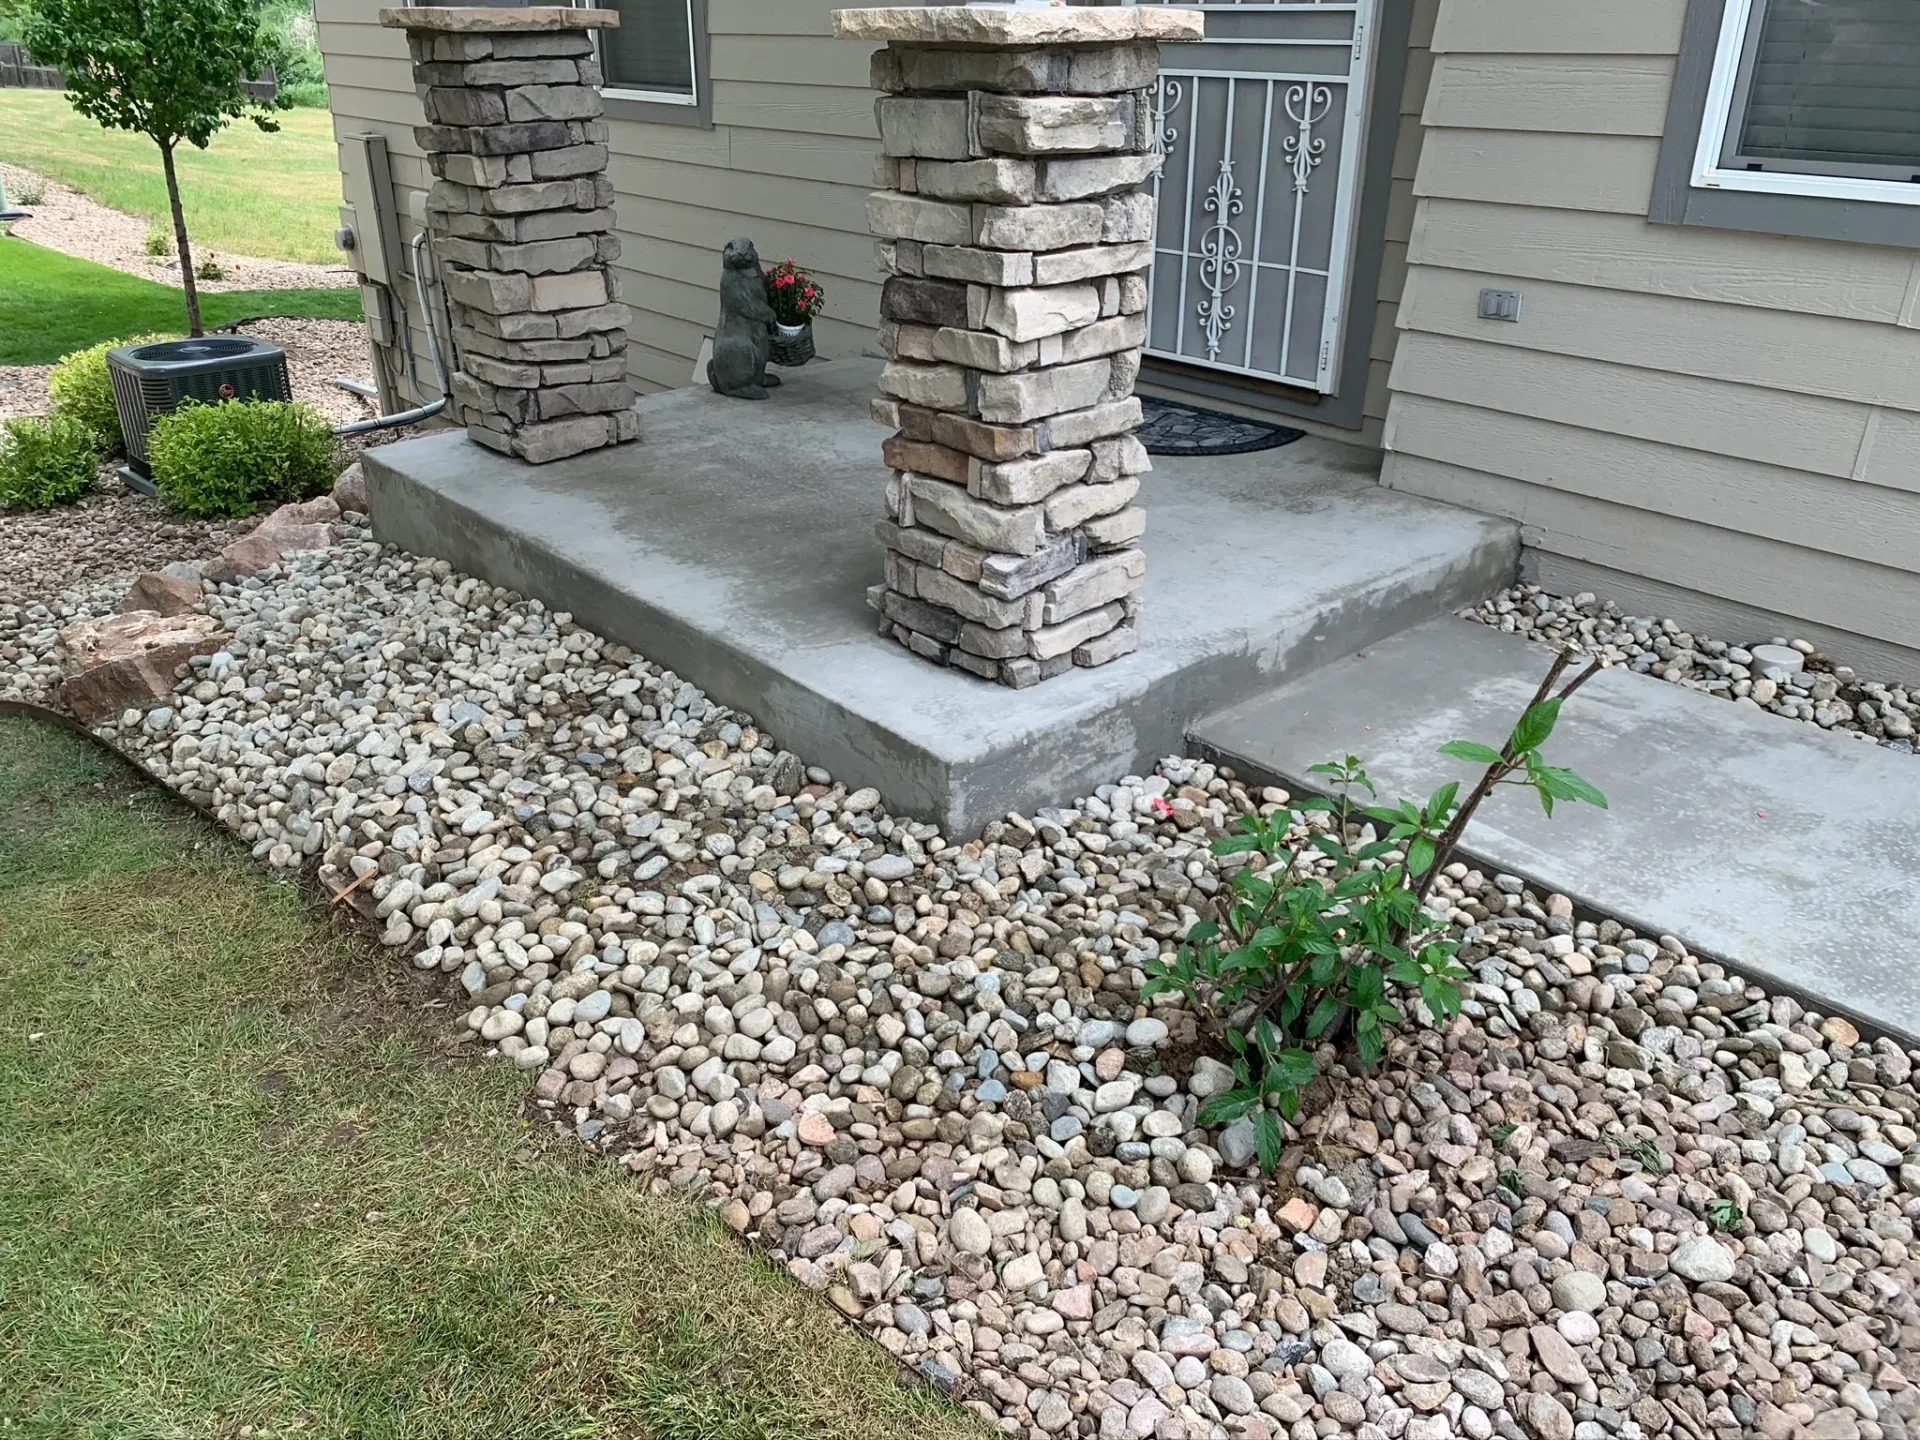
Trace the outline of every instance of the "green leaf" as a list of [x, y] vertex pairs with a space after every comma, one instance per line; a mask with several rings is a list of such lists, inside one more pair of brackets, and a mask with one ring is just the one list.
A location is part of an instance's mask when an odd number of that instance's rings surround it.
[[1440, 787], [1430, 798], [1427, 808], [1427, 815], [1430, 823], [1436, 825], [1445, 824], [1445, 817], [1453, 810], [1460, 786], [1458, 781], [1450, 781]]
[[1189, 928], [1185, 938], [1188, 944], [1201, 944], [1213, 940], [1221, 934], [1221, 928], [1216, 921], [1199, 921]]
[[1297, 811], [1303, 813], [1330, 813], [1335, 808], [1333, 802], [1323, 797], [1316, 796], [1307, 798], [1296, 802], [1293, 807]]
[[1462, 740], [1454, 740], [1437, 748], [1439, 754], [1476, 764], [1491, 765], [1500, 763], [1502, 758], [1499, 752], [1486, 745]]
[[1214, 854], [1223, 856], [1259, 850], [1261, 846], [1259, 836], [1242, 834], [1222, 836], [1212, 842], [1211, 849]]
[[1556, 724], [1562, 700], [1555, 696], [1532, 706], [1521, 716], [1508, 743], [1515, 754], [1537, 750], [1550, 736]]
[[1348, 858], [1346, 848], [1340, 841], [1329, 835], [1317, 832], [1309, 837], [1309, 843], [1316, 849], [1336, 860], [1344, 860]]
[[1206, 1126], [1215, 1126], [1232, 1122], [1249, 1112], [1259, 1102], [1260, 1096], [1252, 1089], [1237, 1089], [1217, 1093], [1209, 1098], [1201, 1108], [1197, 1117], [1200, 1124]]
[[1279, 1164], [1281, 1152], [1281, 1135], [1277, 1119], [1270, 1111], [1263, 1109], [1254, 1118], [1254, 1134], [1257, 1156], [1262, 1170], [1270, 1172]]
[[1590, 804], [1602, 809], [1608, 808], [1605, 796], [1594, 786], [1569, 768], [1539, 766], [1534, 776], [1535, 783], [1548, 787], [1556, 799], [1572, 800]]
[[1321, 998], [1314, 1008], [1305, 1028], [1307, 1038], [1316, 1039], [1326, 1031], [1338, 1016], [1342, 1007], [1341, 1001], [1333, 995], [1326, 995]]
[[1384, 1041], [1377, 1026], [1357, 1028], [1355, 1037], [1356, 1046], [1364, 1066], [1370, 1068], [1377, 1064], [1384, 1051]]
[[1345, 766], [1331, 762], [1324, 762], [1308, 767], [1307, 773], [1311, 775], [1322, 775], [1344, 779], [1348, 772]]
[[1408, 848], [1407, 855], [1407, 868], [1410, 875], [1417, 877], [1424, 875], [1433, 863], [1436, 853], [1436, 844], [1431, 837], [1423, 834], [1415, 836]]

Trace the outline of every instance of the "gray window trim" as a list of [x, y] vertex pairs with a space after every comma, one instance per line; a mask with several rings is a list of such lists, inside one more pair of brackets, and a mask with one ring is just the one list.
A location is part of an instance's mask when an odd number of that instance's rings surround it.
[[1920, 248], [1920, 207], [1817, 196], [1785, 195], [1695, 187], [1691, 181], [1726, 0], [1689, 0], [1648, 216], [1650, 221], [1859, 243]]
[[[695, 104], [685, 105], [643, 100], [602, 89], [605, 112], [610, 119], [705, 129], [713, 128], [711, 83], [709, 61], [708, 0], [688, 0], [692, 14], [693, 53], [695, 77]], [[599, 8], [616, 8], [607, 0], [599, 0]]]
[[1321, 396], [1253, 379], [1238, 382], [1222, 373], [1178, 366], [1148, 355], [1142, 362], [1142, 381], [1167, 390], [1230, 401], [1278, 415], [1360, 432], [1366, 424], [1365, 406], [1371, 373], [1373, 335], [1378, 321], [1378, 297], [1386, 243], [1387, 218], [1392, 199], [1393, 163], [1400, 130], [1400, 104], [1405, 83], [1414, 0], [1383, 0], [1373, 72], [1365, 152], [1361, 156], [1362, 178], [1355, 224], [1355, 247], [1344, 327], [1341, 375], [1336, 394]]

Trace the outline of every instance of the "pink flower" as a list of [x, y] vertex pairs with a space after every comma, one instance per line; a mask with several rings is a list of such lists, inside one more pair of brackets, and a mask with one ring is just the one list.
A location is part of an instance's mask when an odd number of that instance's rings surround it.
[[1163, 818], [1169, 818], [1174, 814], [1173, 807], [1162, 797], [1157, 795], [1150, 798], [1151, 804], [1156, 813]]

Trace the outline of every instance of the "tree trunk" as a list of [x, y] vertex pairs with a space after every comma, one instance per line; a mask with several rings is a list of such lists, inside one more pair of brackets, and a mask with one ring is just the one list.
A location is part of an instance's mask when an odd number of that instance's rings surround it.
[[201, 337], [204, 332], [190, 246], [174, 161], [173, 145], [162, 142], [160, 149], [173, 222], [177, 256], [180, 268], [191, 337]]

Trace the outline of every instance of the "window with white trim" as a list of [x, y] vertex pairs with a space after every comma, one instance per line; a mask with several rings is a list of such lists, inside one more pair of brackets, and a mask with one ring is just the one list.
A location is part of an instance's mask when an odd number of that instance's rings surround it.
[[1693, 165], [1692, 184], [1704, 189], [1920, 205], [1920, 0], [1726, 0]]
[[597, 0], [598, 6], [615, 10], [620, 16], [620, 26], [597, 32], [606, 94], [653, 103], [697, 106], [700, 102], [696, 39], [695, 0]]

